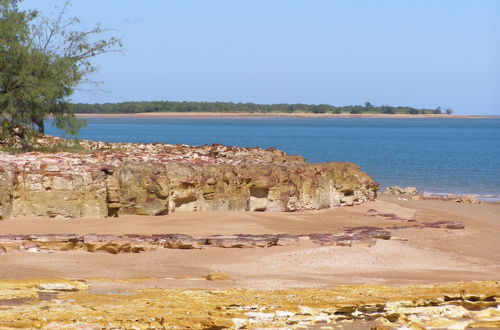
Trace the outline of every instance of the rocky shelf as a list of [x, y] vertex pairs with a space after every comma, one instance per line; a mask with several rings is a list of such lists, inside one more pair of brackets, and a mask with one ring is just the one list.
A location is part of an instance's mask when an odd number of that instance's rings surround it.
[[263, 248], [277, 246], [295, 245], [302, 241], [309, 241], [322, 246], [351, 246], [355, 244], [373, 245], [377, 239], [387, 240], [401, 238], [393, 238], [390, 230], [413, 228], [421, 229], [428, 228], [463, 229], [464, 225], [460, 222], [441, 221], [405, 226], [393, 226], [385, 228], [368, 226], [348, 227], [337, 233], [318, 233], [298, 235], [287, 234], [263, 235], [240, 234], [232, 235], [214, 235], [197, 238], [183, 234], [167, 234], [145, 235], [132, 234], [124, 235], [102, 235], [92, 234], [86, 235], [68, 234], [0, 235], [0, 254], [24, 252], [48, 252], [77, 250], [91, 252], [105, 252], [113, 254], [126, 253], [137, 253], [165, 248], [172, 249], [232, 248]]
[[[81, 141], [84, 151], [77, 153], [48, 153], [34, 152], [15, 154], [0, 152], [0, 219], [19, 216], [34, 217], [69, 218], [75, 217], [96, 218], [126, 214], [151, 215], [163, 215], [178, 210], [190, 211], [207, 210], [287, 211], [314, 210], [361, 203], [375, 198], [378, 184], [355, 164], [338, 162], [315, 164], [307, 163], [301, 156], [290, 156], [276, 149], [240, 148], [217, 145], [208, 145], [197, 147], [182, 145], [155, 144], [112, 143]], [[47, 136], [39, 140], [40, 145], [68, 143], [61, 139]]]
[[495, 328], [500, 326], [499, 296], [500, 282], [451, 283], [440, 285], [393, 287], [370, 285], [349, 286], [315, 289], [296, 289], [273, 291], [261, 291], [237, 289], [217, 290], [189, 290], [155, 289], [97, 292], [85, 280], [46, 280], [5, 281], [0, 284], [0, 304], [2, 308], [0, 315], [0, 328], [95, 329], [198, 329], [317, 328], [326, 329], [346, 327], [364, 329], [438, 329]]

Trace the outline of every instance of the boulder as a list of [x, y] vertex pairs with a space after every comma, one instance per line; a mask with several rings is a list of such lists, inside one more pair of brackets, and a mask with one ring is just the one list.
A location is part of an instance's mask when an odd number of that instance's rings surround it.
[[203, 239], [196, 239], [188, 235], [178, 234], [170, 234], [166, 235], [155, 235], [153, 236], [157, 241], [159, 245], [165, 248], [178, 249], [200, 249], [202, 244], [206, 241]]
[[224, 273], [218, 272], [215, 272], [208, 274], [205, 278], [210, 281], [214, 281], [229, 280], [230, 278], [230, 276]]
[[211, 236], [206, 238], [206, 245], [215, 247], [230, 248], [246, 248], [263, 247], [267, 247], [275, 245], [278, 238], [275, 236], [262, 236], [240, 235], [235, 235], [231, 236], [225, 235], [218, 235], [216, 236]]
[[418, 195], [418, 190], [414, 187], [407, 187], [403, 188], [398, 186], [390, 186], [385, 188], [383, 194], [387, 195], [400, 196], [398, 195], [409, 196], [414, 196]]
[[423, 193], [421, 197], [422, 199], [427, 200], [453, 201], [458, 203], [473, 204], [482, 204], [481, 200], [479, 200], [479, 196], [475, 195], [468, 195], [446, 194], [437, 194]]

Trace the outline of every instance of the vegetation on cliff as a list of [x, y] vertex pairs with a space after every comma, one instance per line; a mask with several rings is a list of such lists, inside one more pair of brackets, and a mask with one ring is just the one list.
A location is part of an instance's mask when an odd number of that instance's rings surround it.
[[[439, 114], [443, 113], [441, 108], [431, 109], [420, 109], [404, 106], [391, 106], [385, 105], [379, 106], [375, 106], [368, 102], [363, 105], [336, 106], [325, 104], [316, 105], [312, 104], [266, 104], [244, 103], [222, 102], [193, 102], [151, 101], [149, 102], [129, 102], [97, 104], [82, 104], [84, 103], [73, 104], [73, 111], [76, 113], [129, 113], [152, 112], [212, 112], [216, 113], [239, 112], [262, 113], [331, 113], [338, 114], [342, 113], [359, 114], [366, 114], [370, 113], [381, 114]], [[445, 112], [450, 115], [453, 111], [446, 108]]]
[[99, 39], [100, 35], [105, 32], [99, 25], [89, 29], [81, 28], [78, 19], [67, 17], [68, 0], [53, 18], [44, 16], [39, 12], [31, 10], [20, 10], [18, 6], [19, 0], [0, 0], [0, 140], [14, 144], [29, 145], [36, 131], [44, 133], [44, 119], [49, 116], [54, 117], [56, 126], [72, 134], [76, 133], [83, 123], [77, 120], [69, 103], [69, 97], [81, 83], [94, 83], [87, 78], [97, 70], [90, 61], [96, 56], [114, 51], [121, 47], [121, 41], [113, 37]]

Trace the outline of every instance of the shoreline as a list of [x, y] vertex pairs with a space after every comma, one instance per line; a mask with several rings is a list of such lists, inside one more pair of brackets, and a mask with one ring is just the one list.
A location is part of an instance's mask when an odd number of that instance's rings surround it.
[[398, 118], [427, 119], [431, 118], [440, 119], [498, 119], [500, 116], [496, 115], [458, 115], [436, 114], [421, 114], [417, 115], [407, 114], [332, 114], [328, 113], [324, 114], [304, 113], [251, 113], [247, 112], [227, 113], [199, 112], [145, 112], [143, 113], [134, 113], [128, 114], [122, 113], [112, 114], [80, 113], [74, 114], [79, 118], [185, 118], [208, 119], [253, 118]]

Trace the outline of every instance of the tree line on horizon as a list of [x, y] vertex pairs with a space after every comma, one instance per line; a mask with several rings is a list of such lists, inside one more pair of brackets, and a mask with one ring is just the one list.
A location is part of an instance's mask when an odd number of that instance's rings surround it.
[[[421, 114], [442, 114], [443, 112], [440, 106], [435, 109], [419, 109], [406, 106], [391, 106], [385, 105], [379, 106], [375, 106], [368, 102], [363, 105], [335, 106], [326, 104], [315, 105], [313, 104], [266, 104], [244, 103], [222, 102], [198, 102], [152, 101], [146, 101], [144, 102], [131, 102], [92, 104], [78, 103], [72, 104], [74, 113], [87, 114], [87, 113], [106, 114], [128, 114], [146, 112], [204, 112], [223, 113], [234, 112], [257, 113], [315, 113], [319, 114], [326, 113], [339, 114], [343, 113], [354, 114], [412, 114], [416, 115]], [[452, 110], [446, 108], [445, 113], [451, 114]]]

